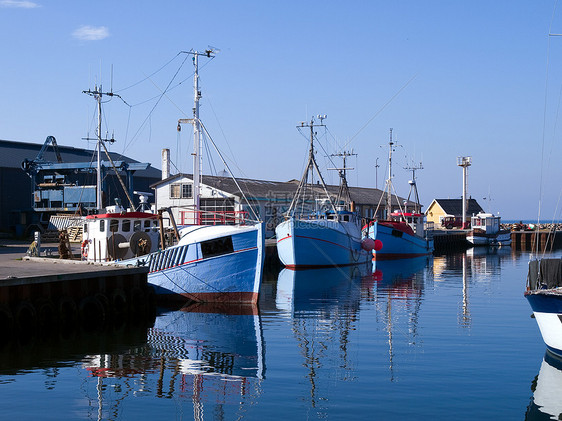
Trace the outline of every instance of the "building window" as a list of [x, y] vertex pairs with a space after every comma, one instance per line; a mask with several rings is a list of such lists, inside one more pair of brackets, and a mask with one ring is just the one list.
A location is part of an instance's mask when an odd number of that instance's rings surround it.
[[171, 184], [170, 187], [170, 198], [173, 199], [179, 199], [192, 198], [192, 185], [190, 184], [181, 184], [177, 183], [175, 184]]
[[191, 198], [192, 196], [192, 185], [190, 184], [182, 184], [182, 198]]

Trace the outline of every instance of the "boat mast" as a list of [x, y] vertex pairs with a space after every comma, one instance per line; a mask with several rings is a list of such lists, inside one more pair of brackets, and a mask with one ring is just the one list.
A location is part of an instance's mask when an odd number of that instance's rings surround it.
[[[328, 117], [325, 115], [319, 115], [316, 117], [320, 120], [320, 124], [315, 124], [314, 116], [309, 123], [302, 122], [297, 128], [302, 127], [310, 127], [310, 139], [309, 158], [307, 166], [292, 201], [287, 213], [289, 216], [296, 206], [298, 198], [303, 195], [308, 181], [308, 175], [311, 171], [313, 176], [315, 169], [318, 174], [319, 180], [322, 185], [331, 207], [334, 212], [336, 212], [336, 210], [320, 171], [317, 165], [314, 154], [314, 127], [325, 126], [322, 121]], [[303, 203], [306, 198], [303, 196]], [[312, 182], [312, 190], [314, 186]]]
[[200, 224], [200, 187], [202, 176], [201, 138], [199, 115], [199, 101], [201, 97], [201, 93], [199, 89], [198, 62], [198, 58], [199, 54], [196, 51], [193, 57], [194, 71], [194, 105], [193, 110], [194, 126], [194, 145], [193, 168], [193, 176], [194, 204], [196, 212], [196, 224]]
[[358, 155], [352, 152], [344, 151], [340, 153], [331, 154], [332, 157], [341, 157], [343, 161], [343, 168], [329, 168], [329, 170], [337, 170], [340, 177], [340, 186], [337, 199], [336, 201], [336, 205], [339, 206], [342, 200], [347, 211], [352, 209], [348, 208], [351, 206], [351, 196], [350, 194], [346, 176], [347, 174], [347, 170], [351, 170], [355, 169], [353, 168], [346, 167], [347, 157], [354, 156]]
[[392, 211], [391, 201], [392, 199], [391, 195], [392, 185], [392, 153], [394, 144], [392, 138], [392, 133], [393, 129], [391, 127], [390, 129], [389, 152], [389, 170], [387, 182], [387, 186], [386, 211], [386, 218], [389, 219]]
[[414, 195], [415, 204], [414, 213], [421, 213], [420, 203], [419, 196], [417, 188], [416, 180], [415, 171], [423, 169], [422, 163], [420, 161], [419, 165], [413, 165], [404, 167], [404, 169], [412, 171], [412, 178], [409, 182], [410, 186], [410, 190], [408, 196], [407, 201], [409, 201], [413, 191]]
[[97, 144], [97, 169], [96, 192], [96, 197], [97, 209], [101, 210], [103, 206], [102, 200], [101, 181], [101, 145], [102, 133], [101, 135], [102, 124], [101, 101], [102, 93], [101, 84], [100, 86], [100, 91], [96, 94], [93, 95], [97, 102], [98, 111]]
[[198, 59], [199, 56], [205, 56], [210, 58], [214, 57], [214, 50], [206, 50], [203, 52], [194, 51], [182, 52], [193, 55], [194, 73], [194, 81], [193, 83], [194, 91], [193, 119], [178, 119], [178, 131], [181, 131], [181, 123], [189, 123], [193, 124], [194, 130], [193, 169], [193, 194], [195, 213], [195, 224], [200, 225], [200, 204], [202, 173], [202, 138], [201, 123], [199, 119], [199, 102], [202, 96], [199, 88]]
[[[102, 142], [108, 139], [102, 139], [102, 95], [112, 96], [119, 96], [109, 92], [103, 92], [101, 83], [99, 87], [95, 86], [93, 91], [91, 90], [83, 91], [83, 93], [93, 96], [97, 103], [97, 108], [98, 120], [96, 138], [97, 143], [96, 147], [97, 161], [96, 193], [96, 207], [98, 212], [103, 210], [102, 195], [102, 182], [101, 159]], [[114, 141], [112, 138], [110, 142]]]
[[[118, 172], [110, 155], [109, 154], [104, 142], [115, 143], [113, 136], [109, 139], [102, 139], [102, 96], [116, 97], [122, 100], [126, 104], [128, 105], [121, 96], [112, 92], [103, 92], [101, 84], [100, 83], [99, 90], [96, 85], [93, 90], [83, 91], [83, 93], [93, 96], [97, 103], [98, 121], [96, 142], [97, 140], [96, 154], [97, 152], [97, 164], [96, 195], [96, 206], [98, 213], [103, 210], [102, 193], [102, 173], [101, 152], [103, 148], [111, 164], [127, 198], [129, 201], [130, 205], [134, 210], [134, 203], [125, 185]], [[94, 140], [87, 137], [83, 140]]]

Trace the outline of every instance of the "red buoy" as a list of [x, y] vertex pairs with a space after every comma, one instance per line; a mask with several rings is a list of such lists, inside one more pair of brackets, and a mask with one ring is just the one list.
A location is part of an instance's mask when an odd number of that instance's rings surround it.
[[383, 244], [382, 241], [377, 239], [377, 240], [374, 241], [374, 249], [375, 251], [379, 251], [383, 248]]

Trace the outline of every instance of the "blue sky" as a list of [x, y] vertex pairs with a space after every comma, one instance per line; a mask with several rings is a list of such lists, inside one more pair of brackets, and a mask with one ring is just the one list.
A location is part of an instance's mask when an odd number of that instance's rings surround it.
[[[160, 168], [161, 148], [168, 147], [177, 168], [190, 173], [191, 132], [188, 126], [178, 136], [176, 120], [190, 115], [192, 104], [192, 66], [179, 51], [214, 47], [221, 50], [211, 62], [201, 61], [201, 117], [221, 149], [233, 160], [236, 176], [287, 181], [301, 176], [308, 147], [294, 126], [316, 114], [327, 114], [328, 136], [324, 139], [327, 152], [336, 152], [345, 145], [359, 155], [349, 163], [356, 169], [349, 176], [350, 185], [382, 187], [385, 174], [389, 127], [400, 145], [396, 153], [395, 184], [398, 194], [407, 195], [409, 173], [401, 168], [409, 163], [423, 161], [424, 170], [417, 172], [421, 201], [427, 207], [433, 198], [457, 198], [462, 194], [462, 171], [456, 164], [457, 156], [472, 156], [473, 164], [469, 171], [469, 193], [487, 210], [500, 213], [505, 219], [536, 218], [542, 167], [543, 219], [553, 218], [559, 194], [562, 167], [558, 162], [562, 152], [556, 125], [562, 81], [562, 37], [548, 37], [549, 31], [562, 34], [562, 11], [553, 12], [555, 1], [347, 1], [198, 1], [104, 1], [0, 0], [0, 35], [2, 40], [0, 135], [2, 139], [42, 143], [49, 134], [55, 136], [59, 144], [78, 147], [94, 146], [81, 138], [95, 135], [95, 101], [81, 92], [101, 82], [104, 89], [119, 93], [131, 108], [116, 98], [104, 105], [104, 128], [118, 140], [110, 149]], [[179, 69], [170, 87], [184, 81], [156, 102]], [[332, 166], [320, 151], [318, 157], [324, 167]], [[336, 175], [326, 171], [326, 178], [335, 184]], [[545, 161], [541, 167], [543, 137]]]

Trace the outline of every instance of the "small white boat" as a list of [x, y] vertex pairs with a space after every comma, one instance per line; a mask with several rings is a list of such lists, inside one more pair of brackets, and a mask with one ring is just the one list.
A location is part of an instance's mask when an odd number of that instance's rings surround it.
[[[301, 123], [301, 127], [310, 127], [310, 144], [308, 164], [286, 215], [286, 219], [276, 227], [277, 249], [280, 260], [287, 268], [322, 267], [342, 266], [365, 263], [370, 259], [370, 252], [375, 242], [362, 239], [360, 216], [355, 213], [350, 197], [346, 179], [345, 158], [343, 169], [339, 169], [340, 181], [340, 191], [337, 198], [334, 202], [328, 191], [316, 162], [314, 154], [314, 127], [323, 126], [324, 116], [319, 116], [319, 124], [312, 118], [310, 123]], [[313, 181], [313, 173], [317, 173], [317, 185]]]
[[500, 225], [501, 223], [501, 217], [488, 213], [483, 213], [482, 212], [471, 217], [471, 229], [467, 234], [466, 238], [468, 242], [475, 246], [484, 246], [488, 245], [507, 246], [511, 244], [511, 232], [508, 230], [502, 230]]

